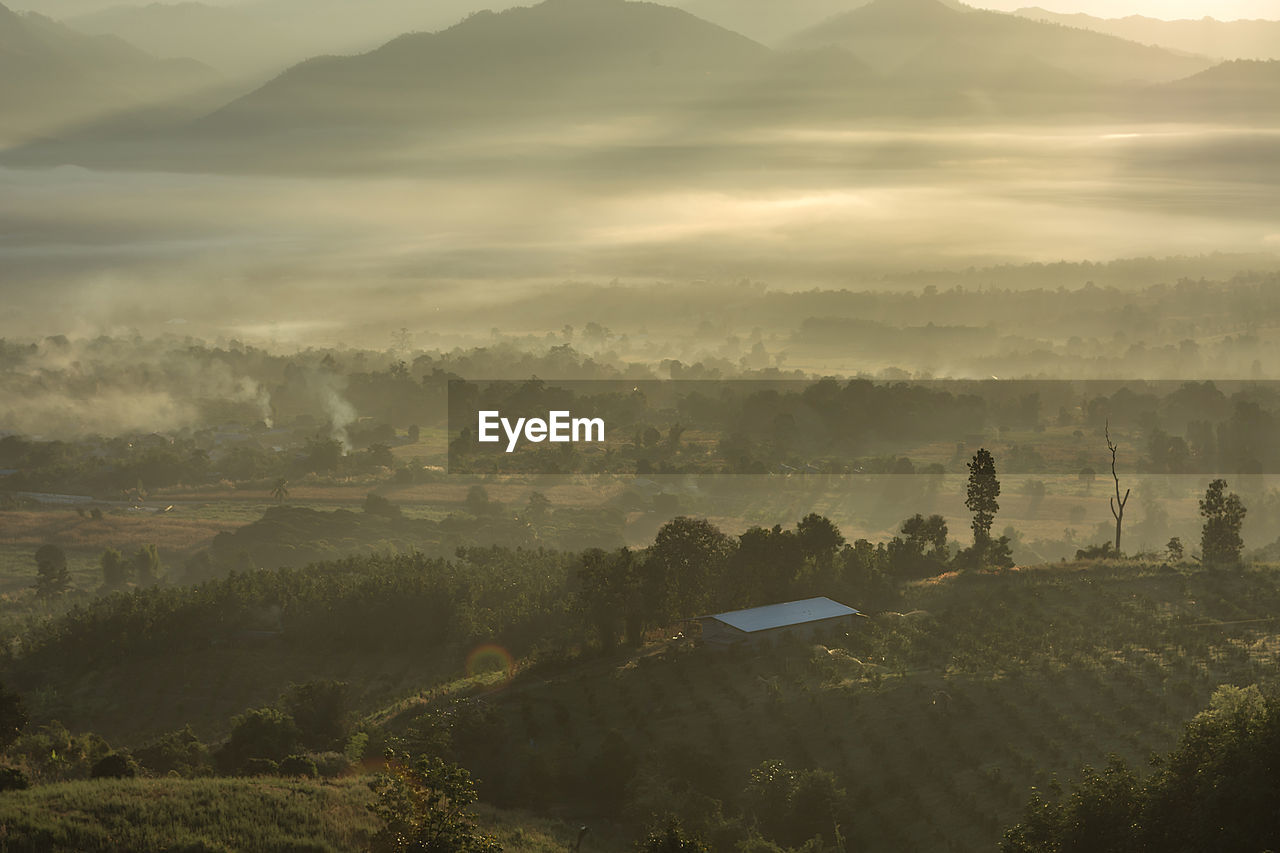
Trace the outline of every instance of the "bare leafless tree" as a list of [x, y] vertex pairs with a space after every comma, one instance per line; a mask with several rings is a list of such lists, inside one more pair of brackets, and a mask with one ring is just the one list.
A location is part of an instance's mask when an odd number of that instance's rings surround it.
[[1115, 484], [1115, 496], [1110, 499], [1111, 511], [1116, 522], [1115, 543], [1115, 550], [1118, 557], [1120, 552], [1123, 516], [1126, 504], [1131, 490], [1126, 489], [1123, 499], [1120, 495], [1120, 483], [1116, 470], [1116, 459], [1118, 448], [1111, 440], [1109, 434], [1109, 421], [1106, 421], [1104, 429], [1108, 448], [1111, 454], [1111, 470]]

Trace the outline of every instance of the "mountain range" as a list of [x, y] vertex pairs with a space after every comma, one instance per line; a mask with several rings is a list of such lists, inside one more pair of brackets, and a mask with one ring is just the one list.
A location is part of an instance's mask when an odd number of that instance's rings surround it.
[[[934, 65], [947, 74], [960, 73], [962, 78], [950, 78], [953, 84], [963, 83], [970, 61], [981, 61], [975, 76], [978, 83], [990, 77], [990, 69], [1004, 68], [1015, 74], [1047, 74], [1049, 88], [1059, 88], [1063, 73], [1081, 80], [1116, 85], [1166, 82], [1197, 73], [1213, 64], [1207, 59], [1176, 54], [1162, 48], [1140, 45], [1116, 37], [968, 7], [957, 8], [935, 0], [876, 0], [866, 5], [826, 21], [787, 40], [789, 47], [840, 46], [883, 73], [891, 75], [923, 65]], [[1023, 89], [1031, 81], [1013, 78]]]
[[360, 0], [250, 0], [233, 5], [191, 2], [120, 5], [66, 18], [63, 23], [86, 34], [117, 36], [157, 56], [193, 58], [230, 77], [268, 77], [311, 56], [345, 54], [369, 51], [403, 33], [438, 30], [452, 25], [475, 11], [513, 6], [516, 0], [500, 0], [497, 4], [483, 0]]
[[216, 84], [218, 77], [210, 69], [190, 59], [159, 60], [117, 38], [87, 36], [36, 13], [17, 13], [0, 4], [0, 138], [17, 138], [50, 131], [65, 125], [156, 102]]
[[1102, 18], [1080, 13], [1070, 14], [1055, 13], [1038, 7], [1025, 7], [1013, 13], [1021, 17], [1104, 33], [1144, 44], [1148, 44], [1219, 59], [1280, 59], [1280, 21], [1262, 20], [1220, 21], [1212, 18], [1167, 20], [1134, 15], [1121, 18]]
[[526, 115], [596, 114], [683, 103], [745, 74], [768, 60], [771, 52], [762, 45], [672, 7], [621, 0], [546, 0], [536, 6], [477, 13], [443, 32], [406, 34], [369, 53], [348, 57], [322, 57], [302, 63], [208, 118], [209, 127], [242, 126], [343, 125], [375, 123], [439, 127], [472, 120], [483, 121]]
[[[658, 117], [676, 133], [692, 119], [725, 134], [749, 126], [775, 130], [792, 119], [841, 121], [903, 117], [919, 120], [966, 117], [1007, 120], [1095, 116], [1111, 121], [1151, 115], [1186, 120], [1263, 110], [1277, 101], [1273, 66], [1263, 63], [1212, 68], [1212, 61], [1081, 29], [932, 0], [875, 0], [803, 30], [776, 50], [677, 8], [632, 0], [546, 0], [534, 6], [476, 13], [441, 31], [404, 34], [364, 54], [310, 58], [190, 123], [148, 135], [145, 151], [131, 137], [127, 119], [89, 137], [70, 135], [52, 147], [30, 147], [17, 154], [21, 162], [74, 162], [132, 151], [133, 158], [185, 168], [192, 157], [211, 156], [219, 168], [305, 167], [339, 161], [356, 170], [382, 147], [403, 145], [407, 133], [420, 151], [423, 134], [486, 134], [535, 125], [548, 132], [621, 118]], [[111, 45], [154, 73], [157, 61], [114, 40], [70, 34], [86, 43]], [[8, 16], [68, 32], [47, 20], [17, 16]], [[295, 3], [299, 0], [253, 0], [257, 3]], [[811, 11], [827, 0], [805, 0]], [[1214, 99], [1219, 88], [1232, 97]]]
[[1146, 105], [1147, 109], [1168, 120], [1188, 115], [1248, 122], [1274, 122], [1280, 102], [1280, 61], [1232, 60], [1215, 66], [1199, 74], [1153, 89]]
[[853, 113], [964, 111], [979, 103], [986, 112], [1050, 112], [1065, 106], [1074, 111], [1109, 107], [1132, 88], [1184, 78], [1208, 69], [1210, 61], [1082, 30], [927, 0], [875, 0], [796, 35], [780, 55], [738, 34], [671, 7], [624, 0], [546, 0], [536, 6], [476, 14], [443, 32], [405, 35], [363, 56], [311, 59], [212, 116], [212, 124], [250, 126], [347, 125], [374, 122], [433, 125], [525, 115], [604, 114], [673, 105], [701, 104], [712, 110], [722, 96], [743, 100], [743, 85], [763, 99], [808, 98], [807, 88], [824, 93], [818, 101], [827, 106], [842, 100]]
[[[672, 0], [672, 4], [695, 15], [769, 45], [777, 45], [799, 32], [851, 10], [868, 4], [872, 0], [791, 0], [787, 3], [776, 0]], [[956, 0], [942, 0], [945, 4], [954, 8], [962, 8], [962, 4]]]

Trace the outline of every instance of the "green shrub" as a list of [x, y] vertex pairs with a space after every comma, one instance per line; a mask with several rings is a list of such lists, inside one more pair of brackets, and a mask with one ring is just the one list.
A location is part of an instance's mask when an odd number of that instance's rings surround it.
[[345, 775], [351, 771], [353, 764], [348, 755], [338, 752], [321, 752], [310, 756], [313, 761], [319, 776], [326, 779], [339, 777]]
[[[273, 768], [279, 761], [296, 752], [301, 740], [300, 732], [292, 717], [275, 708], [268, 707], [250, 710], [235, 718], [230, 738], [218, 753], [218, 767], [225, 773], [246, 772], [251, 773], [274, 772], [248, 769], [249, 763], [256, 760], [267, 760]], [[258, 763], [256, 767], [266, 766]]]
[[279, 775], [291, 777], [316, 778], [319, 774], [316, 761], [308, 755], [299, 755], [295, 754], [287, 757], [278, 764]]
[[166, 775], [173, 773], [185, 777], [200, 775], [208, 770], [208, 749], [196, 736], [188, 724], [184, 729], [166, 734], [133, 752], [134, 758], [147, 770], [158, 775]]
[[0, 767], [0, 792], [20, 790], [25, 790], [31, 785], [26, 775], [21, 769], [13, 767]]
[[240, 768], [241, 775], [252, 776], [279, 775], [279, 763], [273, 760], [264, 758], [251, 758], [244, 761]]
[[117, 752], [106, 755], [93, 764], [90, 773], [90, 779], [117, 779], [134, 778], [137, 774], [137, 766], [131, 757], [126, 754]]
[[350, 734], [353, 719], [353, 715], [349, 709], [350, 702], [348, 685], [344, 682], [328, 680], [291, 685], [281, 698], [280, 707], [296, 724], [301, 742], [310, 749], [325, 750], [342, 748]]

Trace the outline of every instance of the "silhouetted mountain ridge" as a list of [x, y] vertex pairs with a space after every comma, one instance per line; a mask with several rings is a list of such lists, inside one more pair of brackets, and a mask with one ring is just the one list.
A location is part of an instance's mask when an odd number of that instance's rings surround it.
[[113, 34], [158, 56], [190, 56], [231, 76], [264, 78], [315, 55], [364, 53], [405, 32], [434, 31], [457, 23], [470, 13], [486, 7], [514, 5], [515, 0], [430, 0], [360, 0], [249, 0], [231, 5], [188, 2], [117, 6], [68, 19], [66, 24], [84, 33]]
[[159, 60], [116, 38], [86, 36], [36, 13], [18, 14], [0, 4], [0, 134], [20, 136], [43, 132], [60, 125], [151, 102], [213, 83], [217, 78], [208, 68], [189, 60]]
[[[872, 0], [771, 0], [671, 0], [671, 4], [707, 20], [766, 44], [774, 45], [802, 31], [829, 19], [865, 5]], [[957, 0], [941, 0], [953, 9], [963, 7]]]
[[[888, 118], [917, 121], [1123, 118], [1158, 113], [1190, 122], [1221, 113], [1222, 106], [1189, 82], [1184, 88], [1134, 83], [1126, 71], [1140, 65], [1150, 74], [1190, 68], [1189, 78], [1207, 63], [1112, 37], [931, 0], [876, 0], [807, 32], [789, 48], [777, 51], [676, 8], [631, 0], [546, 0], [536, 6], [479, 12], [440, 32], [404, 34], [363, 55], [314, 57], [213, 111], [191, 109], [164, 128], [126, 120], [9, 153], [9, 163], [63, 162], [240, 171], [400, 168], [410, 160], [445, 173], [456, 165], [454, 142], [502, 145], [508, 131], [514, 139], [560, 134], [568, 146], [590, 145], [575, 129], [595, 125], [613, 135], [601, 162], [659, 161], [661, 151], [688, 146], [690, 133], [729, 137], [741, 131]], [[1259, 80], [1239, 82], [1241, 104], [1264, 103], [1269, 92], [1268, 71], [1219, 71]], [[639, 127], [652, 135], [624, 138]]]
[[1223, 21], [1212, 18], [1166, 20], [1135, 15], [1118, 18], [1103, 18], [1081, 13], [1067, 14], [1057, 13], [1038, 7], [1025, 7], [1013, 13], [1021, 17], [1101, 32], [1145, 44], [1157, 45], [1174, 50], [1224, 59], [1280, 59], [1280, 20], [1245, 20]]
[[371, 52], [353, 57], [322, 57], [303, 62], [211, 117], [213, 124], [302, 122], [343, 124], [376, 121], [413, 124], [489, 115], [615, 109], [643, 103], [674, 103], [748, 72], [770, 57], [767, 47], [669, 6], [625, 0], [546, 0], [536, 6], [477, 13], [443, 32], [406, 34]]
[[[936, 0], [877, 0], [811, 28], [789, 41], [790, 45], [810, 47], [836, 43], [890, 76], [907, 70], [910, 76], [920, 78], [919, 63], [929, 64], [958, 44], [961, 54], [1010, 57], [1007, 64], [1018, 65], [1017, 58], [1034, 58], [1037, 66], [1056, 71], [1045, 82], [1051, 90], [1061, 86], [1061, 72], [1086, 81], [1114, 84], [1165, 82], [1199, 72], [1210, 65], [1209, 60], [1179, 55], [1163, 49], [1136, 44], [1112, 36], [1025, 19], [1002, 13], [967, 8], [956, 9]], [[940, 81], [959, 87], [970, 82], [963, 77]], [[960, 63], [953, 63], [946, 73], [965, 72]], [[1020, 88], [1032, 88], [1034, 81], [1018, 80]]]
[[294, 39], [289, 29], [273, 26], [247, 13], [241, 7], [214, 6], [198, 2], [181, 2], [118, 6], [69, 19], [64, 23], [80, 32], [93, 35], [113, 35], [159, 57], [191, 57], [216, 67], [224, 73], [240, 73], [257, 69], [267, 64], [280, 68], [284, 61], [268, 63], [261, 55], [288, 55], [296, 62]]
[[1146, 108], [1158, 110], [1169, 117], [1191, 113], [1204, 116], [1266, 122], [1273, 121], [1280, 101], [1280, 61], [1235, 60], [1222, 63], [1191, 77], [1151, 89]]

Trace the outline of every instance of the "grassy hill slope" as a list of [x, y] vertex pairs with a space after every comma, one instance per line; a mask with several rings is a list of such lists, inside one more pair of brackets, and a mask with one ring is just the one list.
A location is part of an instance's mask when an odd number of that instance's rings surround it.
[[[495, 677], [449, 684], [467, 651], [421, 637], [397, 653], [368, 638], [360, 643], [343, 633], [326, 646], [300, 620], [264, 644], [193, 647], [180, 655], [128, 637], [105, 638], [92, 666], [40, 667], [38, 658], [14, 662], [26, 675], [11, 682], [27, 698], [37, 724], [55, 714], [78, 729], [107, 733], [115, 747], [139, 746], [156, 733], [195, 721], [203, 737], [226, 730], [217, 721], [273, 697], [290, 682], [330, 676], [348, 681], [373, 742], [404, 736], [409, 749], [441, 750], [475, 774], [482, 801], [501, 809], [525, 809], [592, 828], [593, 837], [634, 838], [651, 816], [673, 811], [723, 849], [734, 849], [751, 817], [743, 793], [753, 770], [769, 759], [832, 772], [848, 795], [842, 831], [853, 850], [990, 850], [1004, 828], [1020, 819], [1030, 787], [1075, 777], [1084, 763], [1100, 766], [1114, 752], [1140, 768], [1150, 753], [1171, 749], [1182, 727], [1222, 684], [1273, 684], [1280, 638], [1280, 572], [1270, 566], [1229, 573], [1126, 561], [946, 575], [908, 584], [878, 613], [845, 635], [724, 652], [669, 640], [610, 655], [544, 656], [536, 666], [525, 660], [510, 681]], [[351, 604], [366, 597], [367, 580], [331, 605], [350, 616], [332, 629], [364, 623], [379, 636], [397, 636], [424, 618], [420, 609], [380, 607], [375, 627]], [[62, 623], [57, 648], [74, 649], [101, 630], [91, 621]], [[310, 608], [302, 575], [292, 576], [297, 616]], [[181, 610], [184, 625], [204, 624], [197, 596]], [[225, 605], [205, 591], [211, 607], [236, 625]], [[38, 797], [79, 788], [50, 787], [21, 796]], [[252, 588], [245, 587], [243, 607], [253, 613]], [[85, 818], [94, 827], [113, 819]]]
[[279, 851], [332, 851], [353, 849], [367, 840], [377, 823], [365, 809], [370, 791], [358, 780], [327, 784], [264, 778], [188, 780], [99, 780], [63, 783], [8, 793], [0, 801], [0, 825], [3, 829], [3, 848], [12, 853], [70, 851], [162, 851], [178, 850], [223, 851], [240, 850]]
[[[798, 641], [760, 650], [721, 652], [679, 645], [651, 647], [638, 655], [585, 663], [550, 676], [531, 673], [482, 699], [487, 714], [482, 747], [462, 756], [482, 781], [482, 798], [578, 815], [609, 799], [610, 784], [633, 815], [676, 811], [722, 846], [736, 843], [731, 830], [719, 839], [710, 799], [722, 800], [725, 814], [734, 813], [752, 769], [769, 759], [832, 771], [849, 793], [854, 824], [840, 827], [853, 850], [991, 850], [1004, 828], [1019, 819], [1031, 786], [1076, 776], [1083, 763], [1100, 767], [1113, 752], [1142, 767], [1151, 753], [1172, 748], [1185, 721], [1202, 708], [1218, 684], [1266, 683], [1274, 677], [1280, 576], [1271, 570], [1219, 575], [1121, 563], [989, 574], [954, 575], [914, 585], [904, 595], [899, 611], [881, 614], [847, 637], [829, 637], [821, 647]], [[631, 756], [638, 768], [633, 778], [606, 780], [599, 770], [619, 754]], [[429, 703], [403, 709], [389, 725], [410, 730]]]
[[[196, 851], [203, 853], [248, 850], [264, 853], [317, 853], [361, 849], [378, 826], [375, 818], [364, 808], [372, 797], [364, 777], [325, 783], [264, 777], [226, 779], [165, 779], [101, 780], [61, 783], [0, 796], [0, 848], [9, 853], [87, 853], [127, 850], [137, 853]], [[480, 826], [499, 840], [505, 850], [550, 853], [569, 850], [577, 827], [520, 814], [481, 809]]]

